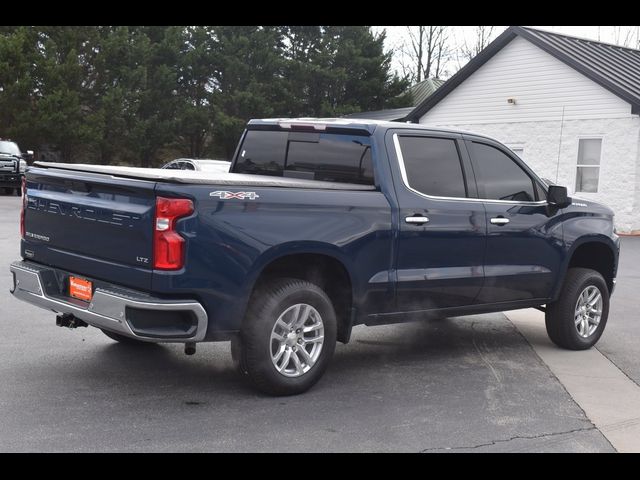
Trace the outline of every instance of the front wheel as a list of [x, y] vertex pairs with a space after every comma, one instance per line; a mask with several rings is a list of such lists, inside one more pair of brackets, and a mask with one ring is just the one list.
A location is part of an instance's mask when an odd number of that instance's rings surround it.
[[594, 345], [602, 335], [607, 321], [609, 309], [609, 291], [605, 281], [601, 274], [594, 270], [583, 268], [572, 268], [568, 270], [560, 296], [556, 302], [547, 306], [545, 318], [546, 329], [550, 339], [557, 345], [563, 348], [574, 350], [582, 350], [587, 349]]
[[324, 291], [310, 282], [289, 278], [275, 280], [259, 288], [252, 296], [239, 338], [233, 340], [232, 349], [239, 369], [258, 390], [274, 395], [290, 395], [302, 393], [310, 388], [321, 378], [334, 352], [336, 341], [336, 316], [331, 301]]

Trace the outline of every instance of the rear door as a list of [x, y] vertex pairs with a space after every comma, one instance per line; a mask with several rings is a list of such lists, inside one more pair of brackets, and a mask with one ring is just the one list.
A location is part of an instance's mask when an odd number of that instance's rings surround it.
[[562, 255], [561, 233], [556, 231], [562, 226], [556, 219], [557, 211], [547, 208], [546, 193], [537, 178], [524, 163], [505, 147], [496, 142], [482, 138], [467, 136], [466, 145], [471, 157], [477, 183], [479, 197], [483, 200], [486, 211], [487, 245], [484, 263], [485, 282], [477, 300], [481, 303], [494, 303], [549, 298], [559, 269]]
[[396, 294], [398, 311], [418, 311], [465, 306], [473, 303], [482, 286], [483, 280], [482, 268], [486, 237], [485, 213], [483, 203], [476, 200], [477, 193], [467, 154], [460, 134], [432, 133], [419, 130], [396, 130], [387, 141], [392, 143], [397, 162], [392, 162], [392, 168], [399, 168], [394, 180], [399, 206], [399, 235], [397, 243], [396, 264], [397, 288]]
[[108, 175], [32, 167], [27, 174], [27, 206], [25, 216], [25, 238], [22, 243], [22, 256], [28, 259], [88, 276], [136, 288], [149, 289], [151, 284], [153, 216], [155, 207], [154, 182], [114, 177]]

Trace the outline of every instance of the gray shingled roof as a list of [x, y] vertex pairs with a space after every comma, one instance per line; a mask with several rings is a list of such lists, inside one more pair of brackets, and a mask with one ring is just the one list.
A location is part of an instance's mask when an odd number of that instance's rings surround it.
[[409, 90], [411, 92], [413, 99], [413, 106], [416, 106], [423, 102], [424, 100], [436, 91], [438, 87], [445, 83], [445, 80], [438, 79], [434, 78], [429, 78], [410, 87]]
[[355, 118], [370, 119], [388, 121], [401, 121], [428, 97], [436, 91], [446, 81], [434, 78], [430, 78], [409, 87], [409, 91], [412, 95], [413, 101], [413, 106], [409, 107], [352, 113], [344, 116], [346, 118]]
[[428, 111], [518, 35], [521, 36], [548, 53], [552, 55], [600, 85], [631, 104], [633, 114], [640, 114], [640, 50], [632, 49], [595, 41], [544, 31], [516, 26], [511, 26], [439, 88], [436, 93], [428, 97], [409, 114], [406, 119], [417, 122]]
[[359, 112], [350, 114], [343, 116], [346, 118], [354, 118], [378, 120], [389, 121], [401, 121], [410, 113], [414, 110], [414, 106], [408, 107], [392, 109], [389, 109], [374, 111]]

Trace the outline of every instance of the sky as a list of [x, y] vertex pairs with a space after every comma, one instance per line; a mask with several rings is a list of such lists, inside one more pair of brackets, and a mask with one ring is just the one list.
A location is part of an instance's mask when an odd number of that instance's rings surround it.
[[[530, 26], [534, 28], [610, 43], [619, 44], [623, 42], [628, 32], [631, 32], [630, 45], [633, 48], [640, 48], [640, 27], [638, 26], [559, 26]], [[387, 50], [394, 48], [401, 44], [404, 39], [408, 38], [406, 32], [406, 26], [377, 26], [372, 28], [377, 32], [386, 29], [387, 33], [387, 41], [385, 46]], [[452, 44], [462, 44], [465, 38], [469, 41], [473, 39], [474, 30], [474, 26], [451, 26], [451, 30]], [[493, 39], [505, 30], [508, 26], [496, 26], [494, 29]], [[454, 61], [448, 68], [450, 74], [455, 73], [458, 67], [458, 62]], [[399, 65], [397, 61], [393, 62], [394, 69], [399, 70]]]

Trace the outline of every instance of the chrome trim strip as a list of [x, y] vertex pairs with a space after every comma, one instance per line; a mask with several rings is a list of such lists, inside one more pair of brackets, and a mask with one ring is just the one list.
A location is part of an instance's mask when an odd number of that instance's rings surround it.
[[397, 270], [397, 282], [416, 282], [440, 280], [463, 279], [472, 279], [476, 280], [480, 278], [484, 277], [483, 265], [470, 265], [472, 266], [450, 267], [440, 267], [413, 269], [401, 269]]
[[[455, 197], [433, 196], [419, 192], [410, 186], [407, 175], [403, 157], [398, 138], [398, 134], [394, 132], [393, 137], [394, 144], [404, 186], [413, 193], [431, 200], [460, 201], [479, 202], [505, 204], [524, 205], [544, 205], [548, 203], [545, 201], [529, 202], [486, 199], [462, 197]], [[411, 135], [415, 137], [420, 135]]]
[[390, 271], [389, 270], [385, 270], [375, 273], [368, 281], [368, 283], [387, 283], [391, 282], [390, 275], [389, 276]]
[[[26, 302], [57, 313], [66, 313], [71, 314], [97, 328], [103, 328], [140, 340], [148, 342], [199, 342], [203, 340], [206, 334], [208, 323], [208, 316], [200, 303], [188, 300], [168, 301], [151, 297], [148, 301], [144, 299], [138, 299], [99, 288], [94, 293], [93, 298], [87, 309], [74, 304], [48, 296], [42, 284], [41, 273], [46, 267], [41, 268], [24, 262], [13, 262], [10, 267], [14, 280], [14, 285], [11, 293], [17, 298]], [[159, 338], [142, 336], [134, 333], [125, 318], [126, 307], [131, 307], [150, 310], [182, 310], [191, 311], [197, 319], [197, 328], [194, 336], [183, 338]]]

